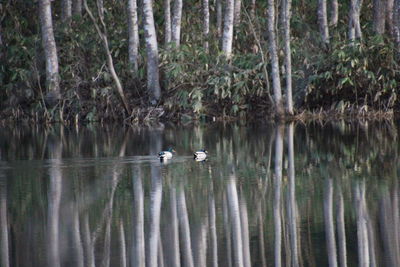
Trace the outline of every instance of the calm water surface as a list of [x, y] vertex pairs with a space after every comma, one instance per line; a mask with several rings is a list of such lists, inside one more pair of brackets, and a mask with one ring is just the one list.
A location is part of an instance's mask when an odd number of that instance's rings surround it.
[[[48, 128], [0, 128], [0, 266], [140, 266], [400, 266], [400, 222], [398, 174], [399, 170], [399, 149], [398, 128], [395, 124], [336, 123], [323, 125], [315, 124], [241, 126], [237, 125], [173, 126], [140, 127], [100, 126], [73, 128], [55, 126]], [[178, 154], [169, 162], [160, 162], [156, 156], [159, 151], [173, 146]], [[206, 162], [193, 161], [192, 152], [205, 147], [210, 154]]]

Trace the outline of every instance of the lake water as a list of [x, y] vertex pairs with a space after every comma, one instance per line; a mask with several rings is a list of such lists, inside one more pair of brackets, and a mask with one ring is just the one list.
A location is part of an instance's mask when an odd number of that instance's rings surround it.
[[[398, 126], [392, 123], [340, 122], [329, 124], [252, 125], [214, 124], [199, 126], [169, 126], [157, 125], [150, 127], [92, 126], [71, 128], [54, 125], [50, 127], [0, 128], [0, 266], [189, 266], [400, 266], [399, 153]], [[158, 151], [172, 147], [178, 152], [172, 160], [160, 162], [157, 157]], [[193, 159], [192, 152], [205, 147], [209, 154], [208, 161], [198, 162]]]

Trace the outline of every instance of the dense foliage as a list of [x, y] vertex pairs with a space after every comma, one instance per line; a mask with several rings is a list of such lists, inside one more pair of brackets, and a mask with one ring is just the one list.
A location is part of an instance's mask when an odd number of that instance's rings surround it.
[[[126, 8], [126, 1], [105, 0], [105, 22], [108, 29], [108, 37], [116, 70], [122, 81], [125, 92], [132, 110], [132, 114], [126, 114], [113, 88], [113, 83], [107, 67], [104, 49], [92, 23], [85, 12], [82, 17], [73, 16], [71, 22], [63, 23], [60, 19], [61, 9], [59, 1], [52, 2], [53, 20], [60, 67], [62, 99], [59, 105], [52, 107], [47, 106], [43, 97], [45, 89], [45, 64], [41, 42], [37, 6], [34, 1], [10, 0], [2, 8], [1, 32], [3, 44], [0, 55], [0, 108], [2, 117], [45, 119], [50, 120], [55, 119], [88, 121], [151, 118], [146, 98], [145, 44], [141, 43], [139, 69], [137, 73], [130, 71], [127, 49], [128, 44]], [[166, 111], [154, 116], [163, 116], [167, 119], [248, 116], [270, 114], [273, 107], [268, 72], [270, 68], [266, 35], [266, 1], [257, 1], [256, 17], [250, 18], [250, 1], [243, 1], [241, 24], [235, 27], [233, 58], [227, 62], [221, 54], [216, 26], [216, 3], [211, 3], [209, 52], [203, 48], [201, 1], [184, 2], [181, 43], [179, 48], [163, 44], [163, 1], [155, 1], [155, 19], [160, 50], [160, 67], [162, 98], [159, 104]], [[297, 111], [328, 109], [346, 110], [350, 107], [360, 110], [397, 110], [399, 105], [397, 94], [399, 76], [398, 53], [391, 35], [376, 35], [372, 30], [371, 0], [364, 2], [361, 19], [364, 38], [352, 43], [347, 40], [349, 0], [339, 5], [339, 24], [331, 29], [331, 44], [327, 47], [322, 44], [317, 25], [317, 1], [299, 1], [293, 1], [292, 32], [292, 50], [294, 94]], [[283, 43], [281, 35], [278, 40], [280, 61], [283, 62]], [[140, 39], [143, 40], [144, 31], [140, 29]], [[139, 21], [141, 25], [141, 15], [139, 11]], [[279, 22], [277, 26], [279, 31], [281, 27]]]

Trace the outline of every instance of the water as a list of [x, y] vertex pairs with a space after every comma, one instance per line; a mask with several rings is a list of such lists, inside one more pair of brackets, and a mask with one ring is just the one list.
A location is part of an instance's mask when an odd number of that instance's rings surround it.
[[[400, 266], [399, 163], [398, 126], [388, 123], [341, 123], [333, 124], [259, 125], [242, 126], [234, 124], [199, 126], [168, 126], [144, 127], [96, 126], [76, 128], [65, 128], [60, 126], [25, 128], [0, 128], [0, 266], [347, 266]], [[157, 152], [172, 146], [179, 153], [169, 162], [160, 162], [156, 156]], [[205, 162], [193, 161], [192, 152], [202, 148], [208, 149], [209, 157]]]

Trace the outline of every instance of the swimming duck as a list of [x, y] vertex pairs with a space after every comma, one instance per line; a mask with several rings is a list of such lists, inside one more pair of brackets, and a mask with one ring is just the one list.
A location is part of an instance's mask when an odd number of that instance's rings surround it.
[[177, 152], [174, 149], [170, 148], [168, 150], [159, 152], [158, 155], [160, 159], [160, 160], [167, 159], [171, 159], [173, 157], [173, 153]]
[[200, 160], [205, 160], [207, 156], [208, 152], [204, 149], [194, 152], [194, 159], [198, 160], [202, 161]]

